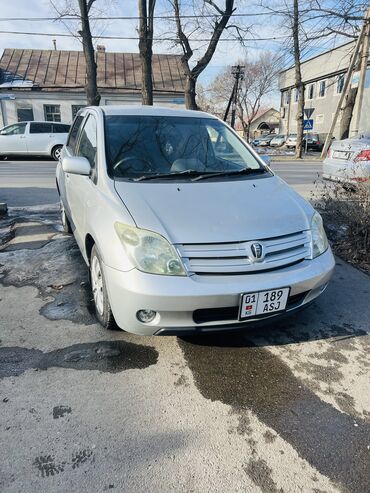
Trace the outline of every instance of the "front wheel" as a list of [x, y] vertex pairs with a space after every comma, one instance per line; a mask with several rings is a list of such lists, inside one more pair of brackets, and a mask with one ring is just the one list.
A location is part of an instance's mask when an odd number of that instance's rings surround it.
[[53, 159], [57, 161], [59, 161], [61, 155], [62, 147], [64, 146], [60, 145], [56, 145], [52, 150], [52, 152], [51, 154]]
[[98, 250], [94, 244], [92, 249], [90, 261], [90, 277], [96, 316], [101, 325], [107, 329], [113, 329], [116, 327], [112, 311], [110, 306], [103, 269], [102, 261]]

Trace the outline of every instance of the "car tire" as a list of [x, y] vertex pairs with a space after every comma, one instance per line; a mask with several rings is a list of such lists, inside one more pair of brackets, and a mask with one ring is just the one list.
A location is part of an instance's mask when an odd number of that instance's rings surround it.
[[51, 154], [52, 158], [56, 161], [59, 161], [61, 153], [62, 147], [64, 146], [60, 145], [56, 145], [52, 150]]
[[114, 330], [118, 326], [116, 326], [113, 314], [110, 305], [108, 295], [103, 268], [103, 264], [97, 247], [94, 245], [91, 252], [90, 263], [90, 279], [96, 316], [100, 324], [106, 329]]
[[61, 220], [63, 228], [63, 230], [65, 233], [72, 234], [72, 229], [71, 224], [69, 220], [65, 211], [64, 205], [63, 204], [61, 200], [60, 204], [60, 208]]

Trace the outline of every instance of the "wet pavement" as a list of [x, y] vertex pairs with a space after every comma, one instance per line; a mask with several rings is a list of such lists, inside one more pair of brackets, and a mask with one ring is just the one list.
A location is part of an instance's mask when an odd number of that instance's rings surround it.
[[150, 491], [281, 492], [314, 491], [368, 492], [370, 480], [370, 278], [338, 259], [334, 278], [328, 289], [314, 305], [288, 319], [245, 332], [194, 337], [141, 337], [121, 331], [105, 331], [97, 324], [93, 314], [86, 267], [73, 238], [60, 232], [57, 206], [11, 209], [9, 218], [0, 221], [0, 433], [7, 450], [0, 463], [0, 488], [1, 492]]

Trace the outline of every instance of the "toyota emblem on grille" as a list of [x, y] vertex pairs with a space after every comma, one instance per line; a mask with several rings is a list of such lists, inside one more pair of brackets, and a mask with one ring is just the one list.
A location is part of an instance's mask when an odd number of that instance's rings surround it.
[[263, 260], [263, 246], [259, 243], [253, 243], [251, 246], [251, 251], [255, 261], [259, 261]]

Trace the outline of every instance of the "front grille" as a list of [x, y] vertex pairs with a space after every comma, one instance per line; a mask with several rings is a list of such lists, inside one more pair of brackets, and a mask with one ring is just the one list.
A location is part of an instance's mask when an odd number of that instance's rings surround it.
[[[202, 309], [198, 309], [193, 312], [193, 321], [198, 324], [210, 322], [234, 321], [238, 321], [239, 312], [239, 306], [235, 306], [231, 307], [223, 307]], [[309, 291], [307, 291], [289, 297], [288, 299], [286, 308], [287, 310], [294, 307], [298, 307], [303, 301]]]
[[[301, 231], [296, 233], [267, 239], [226, 243], [196, 244], [186, 244], [176, 245], [184, 263], [190, 273], [201, 275], [229, 275], [255, 273], [283, 268], [301, 261], [310, 256], [310, 233], [307, 231]], [[263, 247], [264, 257], [262, 261], [255, 261], [251, 251], [251, 245], [254, 243], [260, 243]]]

